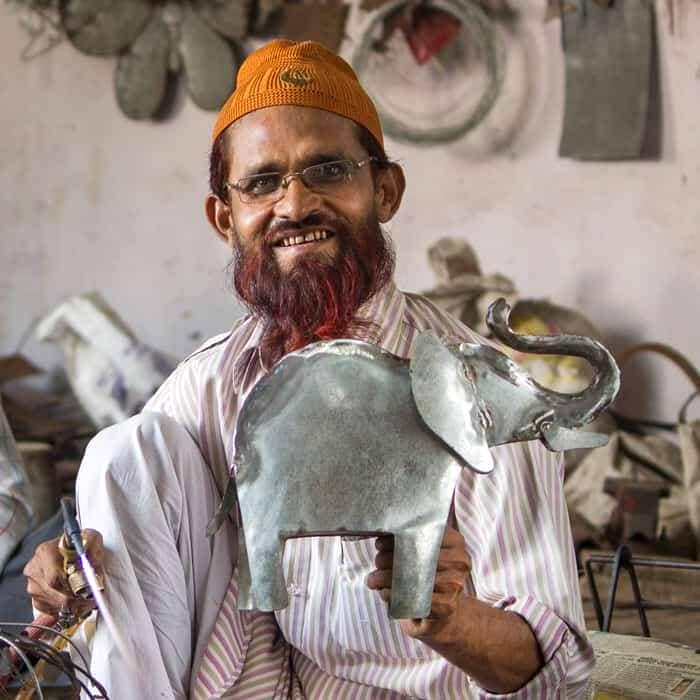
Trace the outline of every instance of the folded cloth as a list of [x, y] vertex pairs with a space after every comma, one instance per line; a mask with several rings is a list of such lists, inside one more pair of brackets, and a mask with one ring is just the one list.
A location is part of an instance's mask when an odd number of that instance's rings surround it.
[[33, 513], [29, 485], [25, 472], [18, 454], [10, 427], [0, 404], [0, 572], [2, 571], [11, 554], [30, 528]]

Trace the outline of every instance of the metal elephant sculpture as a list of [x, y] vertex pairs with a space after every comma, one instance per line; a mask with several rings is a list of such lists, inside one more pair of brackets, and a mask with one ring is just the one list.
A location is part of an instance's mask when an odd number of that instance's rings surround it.
[[597, 415], [613, 400], [619, 386], [619, 371], [609, 351], [592, 339], [576, 336], [518, 336], [508, 326], [509, 307], [500, 299], [490, 308], [487, 322], [498, 339], [521, 351], [583, 356], [597, 371], [592, 383], [580, 394], [564, 395], [544, 389], [504, 354], [489, 346], [466, 343], [447, 345], [431, 332], [420, 334], [407, 361], [361, 341], [341, 340], [316, 343], [283, 358], [252, 390], [239, 415], [235, 444], [237, 470], [210, 530], [239, 502], [239, 609], [276, 610], [289, 604], [281, 559], [286, 538], [316, 535], [394, 534], [394, 559], [390, 615], [395, 618], [419, 618], [429, 615], [438, 553], [460, 469], [468, 468], [487, 474], [494, 466], [489, 446], [539, 438], [552, 450], [604, 445], [606, 437], [577, 430]]

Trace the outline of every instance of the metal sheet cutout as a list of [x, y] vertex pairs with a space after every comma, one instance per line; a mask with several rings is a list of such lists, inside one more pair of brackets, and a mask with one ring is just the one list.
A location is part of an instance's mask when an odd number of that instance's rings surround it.
[[61, 21], [68, 38], [79, 50], [89, 54], [100, 55], [112, 55], [124, 49], [135, 40], [147, 23], [153, 11], [153, 4], [147, 0], [62, 0], [60, 6]]
[[192, 6], [203, 20], [218, 33], [234, 41], [240, 41], [247, 36], [251, 12], [252, 0], [192, 0]]
[[615, 0], [606, 4], [589, 0], [560, 0], [562, 7], [562, 39], [565, 53], [566, 73], [566, 102], [563, 128], [559, 151], [560, 156], [586, 160], [616, 160], [641, 157], [648, 117], [653, 51], [653, 4], [648, 0]]
[[591, 339], [574, 336], [541, 337], [513, 335], [507, 324], [508, 308], [502, 299], [491, 309], [488, 321], [495, 334], [510, 345], [533, 351], [584, 356], [598, 372], [590, 386], [579, 394], [568, 396], [543, 389], [509, 358], [489, 346], [471, 344], [447, 345], [432, 333], [422, 333], [414, 342], [410, 362], [361, 341], [341, 340], [317, 343], [285, 357], [254, 387], [239, 413], [235, 443], [236, 471], [210, 532], [238, 500], [240, 518], [239, 539], [239, 608], [275, 611], [289, 604], [282, 565], [284, 541], [293, 536], [394, 534], [394, 560], [390, 615], [395, 618], [420, 618], [429, 615], [438, 553], [457, 480], [464, 467], [486, 472], [494, 467], [488, 446], [539, 437], [551, 450], [600, 444], [599, 437], [577, 430], [607, 406], [620, 386], [618, 368], [607, 350]]
[[213, 110], [219, 108], [233, 89], [236, 72], [235, 58], [232, 50], [225, 40], [210, 28], [193, 10], [185, 8], [183, 20], [179, 28], [179, 37], [178, 46], [183, 64], [188, 91], [193, 101], [202, 109]]
[[144, 119], [152, 117], [158, 110], [166, 93], [170, 55], [170, 34], [166, 25], [159, 16], [154, 16], [146, 28], [130, 47], [127, 53], [120, 57], [115, 74], [115, 88], [118, 105], [125, 115], [133, 119]]

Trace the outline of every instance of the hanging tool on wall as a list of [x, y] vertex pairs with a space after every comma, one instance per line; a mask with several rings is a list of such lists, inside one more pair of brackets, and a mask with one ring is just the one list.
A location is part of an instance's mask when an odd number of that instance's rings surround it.
[[[478, 0], [390, 0], [376, 10], [368, 20], [355, 46], [351, 62], [361, 81], [375, 102], [385, 133], [401, 140], [427, 144], [453, 141], [480, 124], [493, 107], [501, 91], [505, 63], [493, 18], [486, 13]], [[374, 7], [377, 0], [363, 0], [362, 7]]]
[[622, 160], [642, 157], [650, 104], [650, 92], [653, 63], [656, 59], [654, 51], [654, 8], [651, 0], [559, 0], [566, 71], [565, 113], [559, 152], [560, 156], [586, 160]]

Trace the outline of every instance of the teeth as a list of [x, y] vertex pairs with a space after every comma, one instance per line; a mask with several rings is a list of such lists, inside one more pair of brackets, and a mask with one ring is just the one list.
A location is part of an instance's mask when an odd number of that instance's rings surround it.
[[326, 230], [317, 230], [304, 235], [292, 236], [282, 239], [281, 243], [284, 247], [300, 244], [306, 242], [310, 242], [327, 239], [329, 234]]

